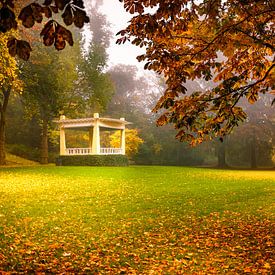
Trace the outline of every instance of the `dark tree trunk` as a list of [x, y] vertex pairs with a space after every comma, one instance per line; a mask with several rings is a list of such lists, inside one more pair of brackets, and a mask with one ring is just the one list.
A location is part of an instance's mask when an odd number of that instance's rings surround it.
[[226, 162], [226, 138], [224, 138], [223, 142], [220, 142], [218, 146], [218, 167], [220, 168], [224, 168], [228, 167], [228, 166]]
[[41, 144], [41, 148], [40, 163], [43, 164], [48, 164], [48, 120], [44, 119], [43, 118], [42, 127]]
[[3, 91], [3, 101], [2, 106], [0, 103], [0, 165], [5, 165], [6, 163], [5, 144], [5, 136], [6, 118], [6, 112], [8, 104], [11, 88], [7, 89], [9, 90]]
[[1, 111], [0, 124], [0, 165], [5, 165], [6, 163], [5, 146], [5, 116]]
[[251, 169], [255, 169], [257, 168], [256, 153], [256, 139], [255, 132], [253, 132], [250, 144], [250, 165]]

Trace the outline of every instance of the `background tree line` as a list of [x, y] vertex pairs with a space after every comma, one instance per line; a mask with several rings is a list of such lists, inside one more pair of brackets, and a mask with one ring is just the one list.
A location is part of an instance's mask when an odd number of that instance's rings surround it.
[[[111, 80], [113, 91], [105, 108], [100, 108], [101, 116], [124, 117], [133, 123], [132, 127], [138, 129], [138, 136], [144, 141], [140, 145], [137, 153], [131, 157], [132, 161], [137, 164], [168, 165], [188, 165], [248, 167], [272, 167], [274, 163], [274, 116], [269, 98], [252, 105], [246, 105], [249, 120], [237, 128], [222, 142], [216, 140], [204, 143], [196, 147], [192, 147], [175, 139], [175, 131], [172, 126], [156, 127], [155, 122], [155, 114], [151, 113], [150, 108], [155, 103], [159, 91], [155, 88], [157, 83], [159, 90], [163, 89], [163, 81], [159, 79], [148, 80], [137, 75], [137, 69], [133, 66], [118, 65], [108, 70], [108, 76]], [[7, 140], [11, 152], [34, 159], [39, 161], [41, 154], [41, 136], [42, 126], [41, 121], [37, 115], [30, 115], [24, 100], [18, 96], [13, 98], [8, 114], [8, 124], [14, 127], [8, 127]], [[59, 151], [58, 142], [58, 134], [55, 130], [55, 125], [50, 121], [48, 127], [50, 162], [54, 160]], [[98, 111], [98, 106], [90, 109], [81, 108], [75, 112], [64, 109], [64, 113], [70, 117], [91, 116], [94, 111]], [[68, 136], [68, 141], [74, 146], [88, 146], [80, 143], [85, 140], [86, 132], [77, 133], [73, 131]], [[192, 86], [200, 85], [197, 83]]]

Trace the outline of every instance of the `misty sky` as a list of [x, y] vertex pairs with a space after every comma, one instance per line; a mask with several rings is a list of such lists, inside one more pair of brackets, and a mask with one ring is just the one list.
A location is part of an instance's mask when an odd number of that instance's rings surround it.
[[111, 66], [119, 63], [130, 64], [138, 66], [140, 69], [144, 66], [136, 60], [136, 56], [142, 53], [141, 49], [135, 46], [130, 43], [127, 43], [123, 45], [119, 45], [115, 44], [116, 39], [115, 34], [119, 31], [127, 26], [127, 23], [131, 17], [123, 8], [122, 3], [117, 0], [104, 0], [100, 10], [107, 15], [108, 20], [111, 24], [112, 29], [114, 36], [112, 40], [111, 45], [108, 51], [110, 64]]

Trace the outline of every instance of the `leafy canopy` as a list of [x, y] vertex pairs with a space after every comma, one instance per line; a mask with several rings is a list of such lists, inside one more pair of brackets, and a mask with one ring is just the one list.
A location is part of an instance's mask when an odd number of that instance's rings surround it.
[[8, 38], [6, 34], [2, 34], [4, 35], [0, 35], [0, 66], [1, 70], [0, 71], [0, 165], [6, 164], [5, 155], [5, 133], [6, 117], [6, 113], [8, 106], [8, 104], [11, 93], [16, 92], [22, 92], [22, 83], [18, 77], [18, 67], [15, 60], [8, 52], [6, 45]]
[[[136, 154], [138, 153], [140, 145], [144, 142], [142, 138], [139, 137], [139, 134], [137, 129], [126, 129], [126, 140], [125, 138], [126, 144], [126, 155], [131, 158], [132, 157]], [[120, 147], [121, 139], [121, 135], [120, 131], [115, 131], [110, 137], [110, 145], [113, 147], [118, 148]]]
[[[10, 56], [6, 47], [6, 44], [8, 40], [8, 36], [5, 34], [0, 36], [0, 69], [1, 67], [0, 76], [0, 111], [2, 112], [5, 104], [6, 105], [7, 105], [10, 92], [12, 91], [21, 93], [23, 84], [18, 77], [18, 67], [14, 58]], [[7, 106], [4, 107], [7, 108]]]
[[18, 80], [17, 68], [18, 70], [17, 65], [15, 59], [10, 56], [7, 50], [6, 45], [8, 39], [8, 35], [1, 35], [0, 38], [0, 64], [1, 68], [0, 75], [0, 82], [1, 90], [5, 90], [5, 86], [8, 86], [12, 84], [17, 78]]
[[[206, 139], [218, 136], [222, 137], [230, 132], [241, 121], [245, 120], [246, 116], [244, 111], [238, 104], [241, 98], [246, 97], [250, 103], [254, 103], [260, 95], [269, 92], [274, 88], [275, 78], [274, 51], [275, 47], [274, 34], [275, 2], [262, 0], [255, 1], [247, 0], [184, 1], [172, 0], [120, 0], [127, 11], [134, 15], [126, 29], [119, 32], [120, 37], [117, 42], [119, 44], [129, 40], [135, 45], [146, 48], [146, 53], [138, 57], [138, 61], [146, 61], [145, 69], [153, 70], [165, 76], [167, 88], [155, 107], [154, 111], [164, 110], [157, 122], [158, 126], [172, 122], [178, 131], [177, 138], [183, 141], [187, 141], [194, 145]], [[210, 83], [211, 88], [202, 91], [188, 92], [186, 88], [186, 81], [202, 79]], [[214, 80], [216, 85], [211, 85]]]

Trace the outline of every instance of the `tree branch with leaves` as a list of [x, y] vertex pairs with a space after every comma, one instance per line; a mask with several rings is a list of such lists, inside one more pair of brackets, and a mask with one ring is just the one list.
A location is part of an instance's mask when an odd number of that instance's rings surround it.
[[[19, 23], [28, 29], [33, 28], [36, 23], [42, 23], [44, 25], [40, 34], [43, 38], [43, 42], [45, 46], [53, 46], [58, 50], [64, 49], [67, 42], [71, 47], [73, 44], [73, 39], [71, 31], [66, 28], [53, 18], [53, 14], [61, 14], [64, 24], [67, 26], [73, 25], [79, 28], [83, 28], [84, 24], [89, 22], [89, 19], [86, 13], [83, 0], [46, 0], [41, 4], [36, 1], [29, 4], [21, 9], [18, 15], [16, 15], [16, 1], [12, 0], [0, 0], [0, 33], [6, 33], [13, 29], [17, 31]], [[9, 49], [9, 53], [13, 56], [18, 56], [24, 60], [28, 60], [32, 49], [28, 41], [18, 39], [15, 37], [10, 37], [7, 45]], [[20, 4], [22, 6], [22, 0]]]
[[[117, 34], [121, 37], [117, 40], [118, 44], [129, 41], [138, 46], [145, 48], [146, 53], [138, 57], [138, 61], [145, 61], [145, 69], [153, 70], [165, 77], [167, 88], [163, 95], [159, 100], [153, 111], [162, 113], [157, 121], [158, 125], [172, 123], [178, 131], [177, 138], [195, 145], [207, 139], [219, 136], [221, 139], [242, 121], [246, 119], [245, 111], [237, 104], [245, 96], [250, 103], [256, 102], [261, 94], [272, 93], [275, 87], [274, 52], [275, 43], [274, 39], [275, 29], [275, 2], [262, 0], [256, 1], [249, 0], [239, 1], [234, 0], [220, 1], [169, 1], [161, 0], [147, 1], [121, 0], [124, 4], [125, 10], [134, 15], [128, 27]], [[207, 82], [215, 83], [214, 87], [190, 93], [186, 88], [186, 82], [202, 78]]]

